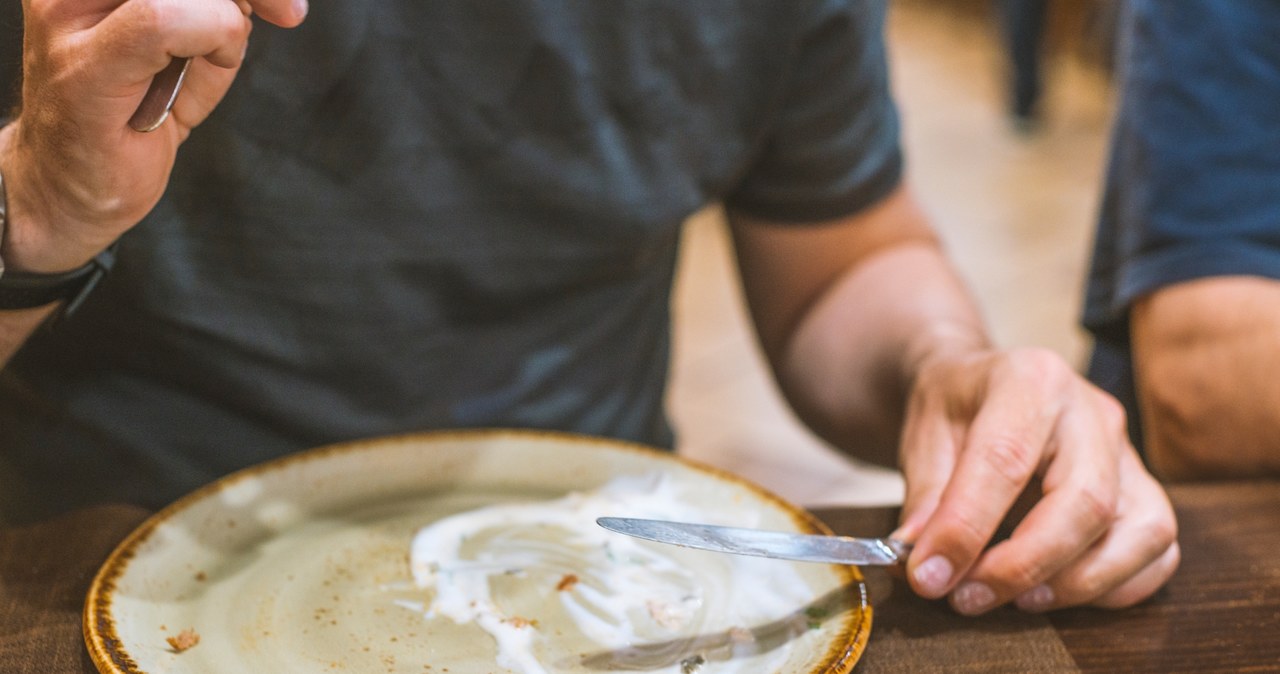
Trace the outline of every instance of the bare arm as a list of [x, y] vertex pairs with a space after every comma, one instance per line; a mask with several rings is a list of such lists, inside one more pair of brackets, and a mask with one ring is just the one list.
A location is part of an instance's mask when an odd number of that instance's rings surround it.
[[1154, 469], [1168, 479], [1179, 480], [1280, 474], [1280, 343], [1280, 282], [1257, 277], [1213, 277], [1169, 286], [1136, 302], [1130, 317], [1136, 380], [1147, 454]]
[[[1056, 355], [1037, 349], [997, 350], [990, 345], [974, 303], [932, 237], [926, 220], [903, 189], [863, 213], [819, 225], [795, 226], [731, 217], [747, 295], [764, 345], [783, 389], [803, 419], [831, 441], [865, 458], [898, 461], [907, 485], [900, 536], [915, 543], [907, 574], [916, 591], [929, 598], [948, 597], [959, 612], [976, 615], [1009, 601], [1033, 611], [1083, 604], [1111, 607], [1130, 605], [1152, 594], [1173, 572], [1179, 560], [1174, 514], [1162, 489], [1145, 470], [1127, 439], [1120, 404], [1082, 379]], [[1035, 480], [1043, 493], [1007, 540], [992, 543], [995, 532], [1020, 495]]]
[[[22, 106], [19, 116], [0, 131], [0, 170], [7, 194], [8, 216], [0, 251], [9, 272], [57, 273], [79, 268], [143, 218], [163, 194], [179, 146], [220, 101], [238, 70], [251, 27], [249, 16], [254, 11], [278, 25], [297, 25], [304, 17], [306, 6], [289, 0], [191, 0], [184, 2], [145, 0], [26, 0], [23, 5], [25, 22]], [[196, 57], [168, 122], [152, 133], [137, 133], [127, 126], [151, 80], [174, 57]], [[7, 361], [53, 307], [0, 313], [0, 365]]]
[[[905, 191], [853, 218], [800, 226], [782, 226], [735, 217], [732, 221], [743, 281], [764, 349], [774, 367], [779, 383], [800, 418], [826, 439], [864, 459], [891, 466], [898, 463], [898, 440], [912, 378], [911, 364], [930, 349], [954, 341], [958, 347], [983, 347], [988, 344], [981, 317], [939, 250], [937, 239], [922, 213]], [[900, 275], [911, 282], [894, 282], [891, 277]]]

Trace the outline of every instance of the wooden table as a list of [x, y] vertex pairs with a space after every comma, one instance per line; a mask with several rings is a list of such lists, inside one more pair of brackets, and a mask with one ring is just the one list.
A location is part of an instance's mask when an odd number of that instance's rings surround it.
[[[1105, 673], [1240, 672], [1280, 672], [1280, 481], [1173, 486], [1169, 493], [1178, 513], [1183, 560], [1176, 576], [1149, 603], [1121, 611], [1073, 609], [1040, 616], [1004, 609], [979, 619], [965, 619], [910, 594], [902, 583], [868, 570], [874, 611], [871, 645], [855, 672], [937, 671], [942, 672], [1040, 672], [1075, 671]], [[875, 534], [890, 530], [897, 513], [886, 510], [833, 510], [817, 512], [836, 531], [850, 535]], [[888, 661], [898, 658], [918, 665], [902, 669]], [[1034, 649], [1034, 659], [1021, 655]]]
[[[1179, 514], [1184, 561], [1175, 579], [1148, 604], [1119, 612], [1075, 608], [1043, 617], [1005, 608], [976, 620], [957, 616], [941, 603], [921, 600], [883, 570], [867, 570], [874, 612], [871, 643], [854, 672], [1152, 672], [1280, 672], [1280, 482], [1255, 482], [1176, 486], [1170, 492]], [[113, 546], [150, 513], [140, 508], [103, 505], [32, 526], [0, 530], [0, 672], [7, 674], [92, 674], [96, 671], [83, 650], [79, 611], [91, 577]], [[890, 508], [822, 510], [817, 513], [838, 532], [848, 534], [880, 534], [891, 529], [897, 514]]]

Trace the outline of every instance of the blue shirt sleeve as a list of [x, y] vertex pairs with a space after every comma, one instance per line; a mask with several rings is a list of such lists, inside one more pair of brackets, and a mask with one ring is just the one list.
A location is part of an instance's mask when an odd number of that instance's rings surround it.
[[1126, 4], [1120, 49], [1120, 98], [1084, 316], [1085, 325], [1100, 338], [1120, 344], [1127, 341], [1127, 313], [1132, 301], [1160, 287], [1212, 275], [1251, 275], [1280, 279], [1280, 4], [1272, 0], [1134, 0]]

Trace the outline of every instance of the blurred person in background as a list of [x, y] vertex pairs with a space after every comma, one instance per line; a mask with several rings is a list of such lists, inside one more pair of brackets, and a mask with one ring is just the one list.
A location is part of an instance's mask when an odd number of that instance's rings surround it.
[[1118, 56], [1120, 100], [1083, 321], [1097, 339], [1088, 376], [1126, 403], [1135, 441], [1159, 476], [1176, 480], [1280, 474], [1280, 240], [1280, 4], [1271, 0], [1183, 0], [1130, 0], [1124, 4]]
[[1016, 129], [1024, 132], [1034, 130], [1040, 117], [1040, 103], [1042, 98], [1044, 73], [1043, 58], [1048, 0], [997, 0], [995, 7], [1008, 63], [1009, 99], [1009, 112]]
[[[1172, 508], [1126, 438], [1121, 407], [1045, 350], [998, 350], [902, 179], [902, 158], [883, 50], [883, 1], [586, 3], [570, 8], [549, 2], [321, 2], [204, 0], [154, 5], [148, 0], [28, 0], [22, 108], [0, 134], [0, 168], [8, 198], [0, 296], [0, 469], [5, 509], [38, 514], [105, 500], [156, 506], [237, 468], [322, 443], [411, 430], [481, 426], [551, 428], [672, 447], [663, 408], [669, 341], [668, 305], [681, 224], [709, 202], [724, 203], [760, 341], [791, 404], [817, 432], [859, 457], [902, 466], [907, 487], [900, 537], [915, 543], [906, 571], [916, 591], [974, 615], [1011, 602], [1034, 612], [1073, 605], [1125, 606], [1146, 598], [1167, 580], [1180, 560]], [[151, 79], [175, 57], [196, 57], [170, 119], [150, 134], [126, 126]], [[1042, 495], [1010, 537], [991, 540], [1019, 495], [1034, 484]], [[55, 313], [85, 293], [79, 270], [104, 268], [114, 245], [114, 269], [72, 314]]]

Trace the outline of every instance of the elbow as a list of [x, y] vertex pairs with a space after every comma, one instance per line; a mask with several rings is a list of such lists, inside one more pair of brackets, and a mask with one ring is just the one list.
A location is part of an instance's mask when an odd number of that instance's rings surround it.
[[1142, 386], [1139, 397], [1142, 428], [1143, 453], [1153, 473], [1165, 481], [1188, 481], [1221, 472], [1225, 467], [1219, 465], [1222, 459], [1209, 448], [1209, 437], [1213, 432], [1204, 424], [1212, 418], [1203, 407], [1168, 389], [1167, 385], [1148, 385]]
[[1167, 480], [1192, 480], [1280, 476], [1280, 370], [1271, 357], [1280, 347], [1280, 283], [1267, 279], [1228, 276], [1207, 278], [1168, 286], [1135, 302], [1130, 315], [1134, 373], [1147, 459], [1154, 473]]
[[1153, 473], [1168, 482], [1238, 478], [1280, 474], [1280, 448], [1273, 440], [1280, 418], [1252, 418], [1240, 412], [1244, 406], [1205, 379], [1184, 376], [1149, 377], [1138, 385], [1145, 457]]

